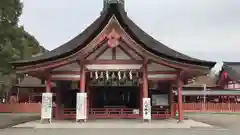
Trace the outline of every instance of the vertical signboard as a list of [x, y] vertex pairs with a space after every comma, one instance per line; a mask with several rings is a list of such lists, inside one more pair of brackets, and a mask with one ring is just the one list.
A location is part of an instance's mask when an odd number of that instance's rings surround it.
[[41, 120], [48, 119], [51, 123], [52, 115], [52, 93], [42, 93], [42, 99], [41, 114]]
[[86, 120], [87, 118], [87, 93], [77, 93], [77, 97], [76, 110], [76, 121], [81, 120]]
[[151, 120], [151, 102], [150, 98], [143, 98], [143, 120]]

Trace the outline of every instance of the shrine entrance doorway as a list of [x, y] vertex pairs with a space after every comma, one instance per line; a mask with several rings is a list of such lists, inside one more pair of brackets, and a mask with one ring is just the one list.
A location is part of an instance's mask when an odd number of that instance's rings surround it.
[[88, 85], [89, 113], [89, 118], [136, 118], [140, 117], [141, 99], [142, 101], [141, 92], [141, 88], [139, 82], [139, 78], [141, 77], [141, 73], [137, 72], [123, 71], [110, 71], [106, 72], [98, 72], [100, 73], [93, 72], [92, 76], [90, 72], [90, 77]]
[[90, 87], [91, 90], [90, 95], [90, 99], [89, 112], [89, 116], [95, 118], [135, 118], [139, 117], [140, 113], [140, 87], [136, 86], [113, 86], [109, 87], [104, 86], [106, 87]]

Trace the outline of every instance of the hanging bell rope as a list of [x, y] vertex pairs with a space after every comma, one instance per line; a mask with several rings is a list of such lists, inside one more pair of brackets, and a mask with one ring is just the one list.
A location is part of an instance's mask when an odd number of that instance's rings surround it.
[[107, 70], [106, 73], [106, 79], [109, 80], [109, 74]]
[[98, 79], [98, 73], [99, 72], [95, 71], [95, 78]]
[[121, 80], [121, 73], [122, 72], [118, 71], [118, 79]]
[[132, 80], [132, 71], [130, 69], [129, 76], [130, 80]]

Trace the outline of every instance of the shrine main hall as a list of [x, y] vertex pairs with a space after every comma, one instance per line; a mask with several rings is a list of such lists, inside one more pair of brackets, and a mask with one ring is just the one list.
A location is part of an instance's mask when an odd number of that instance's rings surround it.
[[[156, 40], [146, 33], [129, 18], [125, 9], [124, 0], [104, 0], [104, 5], [99, 17], [80, 34], [74, 38], [55, 49], [33, 58], [24, 60], [14, 61], [12, 64], [17, 74], [23, 74], [41, 79], [46, 81], [46, 91], [43, 93], [53, 93], [52, 101], [53, 103], [53, 115], [55, 119], [68, 119], [77, 117], [78, 112], [78, 100], [77, 93], [86, 93], [84, 99], [80, 101], [83, 105], [80, 109], [81, 115], [84, 115], [86, 119], [111, 118], [120, 118], [153, 119], [174, 117], [176, 110], [178, 113], [178, 118], [181, 122], [184, 118], [184, 112], [182, 104], [182, 86], [191, 78], [209, 73], [216, 63], [214, 62], [201, 60], [185, 55], [170, 48]], [[57, 84], [53, 91], [51, 84]], [[175, 89], [178, 94], [174, 96]]]

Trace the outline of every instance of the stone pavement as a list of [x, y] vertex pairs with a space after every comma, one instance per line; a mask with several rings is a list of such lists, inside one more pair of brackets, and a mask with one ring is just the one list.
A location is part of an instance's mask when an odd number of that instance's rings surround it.
[[[188, 118], [205, 123], [213, 125], [213, 127], [207, 128], [202, 127], [190, 128], [160, 128], [162, 127], [154, 128], [149, 128], [143, 127], [144, 125], [140, 121], [128, 120], [113, 120], [118, 123], [115, 123], [120, 125], [124, 122], [126, 125], [130, 125], [130, 123], [137, 124], [142, 124], [143, 126], [140, 128], [133, 128], [129, 127], [124, 129], [122, 128], [112, 128], [117, 126], [115, 125], [111, 125], [111, 120], [106, 120], [88, 121], [87, 124], [92, 125], [98, 125], [98, 123], [106, 123], [105, 128], [60, 128], [54, 128], [50, 127], [46, 128], [16, 128], [0, 129], [0, 135], [46, 135], [80, 135], [78, 134], [85, 135], [100, 135], [98, 134], [107, 135], [160, 135], [158, 134], [167, 135], [209, 135], [213, 134], [222, 135], [239, 135], [240, 128], [240, 115], [236, 116], [237, 115], [232, 115], [200, 114], [191, 114], [191, 116], [187, 116]], [[163, 124], [159, 123], [152, 121], [152, 124], [158, 125], [158, 126]], [[70, 122], [65, 121], [69, 126], [77, 123], [69, 124]], [[174, 124], [182, 124], [175, 121]], [[62, 123], [64, 126], [64, 120]], [[46, 124], [45, 127], [48, 125], [50, 124]], [[146, 124], [148, 123], [143, 123]]]
[[147, 122], [143, 123], [139, 120], [100, 120], [88, 121], [85, 123], [77, 123], [73, 121], [54, 121], [50, 124], [41, 124], [40, 121], [34, 121], [18, 125], [14, 126], [16, 128], [34, 128], [38, 129], [43, 128], [48, 128], [52, 129], [57, 128], [68, 128], [70, 129], [87, 128], [133, 128], [131, 129], [138, 128], [157, 129], [161, 128], [164, 129], [171, 129], [178, 128], [176, 129], [191, 128], [213, 128], [214, 126], [200, 122], [199, 122], [192, 120], [185, 120], [184, 122], [178, 123], [178, 121], [173, 119], [170, 119], [166, 120], [153, 120], [149, 123]]
[[25, 113], [0, 113], [0, 129], [9, 127], [19, 124], [26, 122], [27, 122], [39, 119], [40, 117], [40, 115], [39, 114]]

